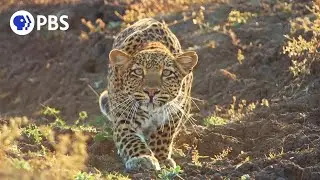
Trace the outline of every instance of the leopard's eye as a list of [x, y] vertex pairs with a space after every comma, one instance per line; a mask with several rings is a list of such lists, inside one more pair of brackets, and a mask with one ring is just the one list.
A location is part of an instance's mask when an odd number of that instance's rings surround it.
[[172, 73], [173, 72], [167, 69], [165, 69], [162, 71], [162, 75], [165, 76], [170, 76]]
[[143, 75], [143, 69], [139, 68], [137, 68], [132, 71], [137, 75]]

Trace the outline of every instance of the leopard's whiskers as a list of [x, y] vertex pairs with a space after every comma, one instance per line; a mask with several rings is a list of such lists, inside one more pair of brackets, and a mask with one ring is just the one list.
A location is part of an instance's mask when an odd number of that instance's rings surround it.
[[[127, 99], [123, 101], [121, 102], [123, 103], [116, 104], [114, 108], [107, 110], [108, 103], [103, 104], [103, 108], [104, 112], [101, 112], [111, 121], [112, 121], [112, 117], [111, 119], [110, 115], [113, 111], [124, 103], [125, 103], [129, 100]], [[117, 96], [115, 99], [117, 100], [123, 97], [120, 96]], [[120, 93], [115, 93], [118, 94]], [[109, 98], [108, 96], [107, 98]]]
[[130, 118], [132, 113], [133, 113], [134, 108], [134, 104], [136, 103], [133, 103], [128, 106], [129, 107], [130, 107], [129, 111], [126, 117], [126, 119], [129, 119]]
[[139, 103], [136, 101], [133, 105], [133, 110], [131, 116], [130, 122], [132, 122], [132, 121], [135, 116], [139, 106]]
[[[133, 98], [130, 98], [130, 100], [126, 105], [125, 109], [123, 110], [122, 108], [122, 112], [119, 117], [121, 117], [131, 106], [132, 108], [132, 102], [133, 104], [134, 100]], [[130, 113], [130, 112], [129, 111], [129, 113]]]
[[196, 102], [194, 101], [196, 100], [200, 102], [204, 102], [205, 101], [192, 97], [187, 95], [183, 93], [185, 97], [189, 99], [190, 101], [191, 99], [191, 102], [195, 105], [198, 110], [200, 110], [200, 109]]
[[115, 107], [109, 110], [108, 113], [110, 113], [110, 114], [114, 111], [118, 109], [118, 107], [122, 106], [121, 107], [124, 105], [127, 105], [130, 101], [132, 99], [128, 98], [127, 99], [120, 103], [116, 104], [115, 103]]
[[[182, 118], [178, 115], [178, 111], [176, 111], [176, 107], [174, 106], [170, 103], [169, 102], [167, 108], [168, 108], [172, 118], [171, 117], [172, 121], [174, 121], [174, 117], [172, 115], [173, 112], [180, 120]], [[171, 131], [171, 126], [169, 123], [170, 129]], [[170, 119], [169, 122], [170, 124]]]
[[180, 105], [175, 102], [177, 100], [172, 100], [174, 101], [171, 101], [169, 105], [170, 105], [172, 110], [173, 109], [175, 108], [182, 113], [180, 117], [178, 113], [179, 112], [175, 112], [175, 113], [181, 120], [183, 117], [184, 116], [185, 117], [187, 121], [189, 121], [192, 126], [192, 127], [198, 136], [200, 135], [195, 128], [196, 125], [194, 121], [196, 120], [190, 115], [185, 113], [185, 112], [182, 108], [181, 110], [181, 105]]

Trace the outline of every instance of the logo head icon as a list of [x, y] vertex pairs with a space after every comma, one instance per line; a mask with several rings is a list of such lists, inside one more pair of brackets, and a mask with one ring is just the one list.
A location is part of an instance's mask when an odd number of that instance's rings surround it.
[[19, 35], [26, 35], [30, 33], [33, 29], [35, 25], [35, 21], [33, 17], [30, 12], [23, 10], [21, 10], [16, 12], [11, 16], [10, 21], [10, 26], [13, 32]]

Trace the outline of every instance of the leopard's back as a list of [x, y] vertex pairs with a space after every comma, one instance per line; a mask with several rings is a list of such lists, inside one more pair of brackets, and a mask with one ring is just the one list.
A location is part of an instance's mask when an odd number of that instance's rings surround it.
[[168, 48], [172, 54], [179, 54], [182, 52], [180, 43], [176, 36], [173, 34], [166, 24], [162, 23], [151, 18], [147, 18], [139, 21], [135, 23], [129, 27], [125, 29], [116, 36], [113, 46], [114, 49], [119, 49], [124, 51], [129, 54], [133, 54], [142, 49], [144, 44], [152, 42], [160, 42]]

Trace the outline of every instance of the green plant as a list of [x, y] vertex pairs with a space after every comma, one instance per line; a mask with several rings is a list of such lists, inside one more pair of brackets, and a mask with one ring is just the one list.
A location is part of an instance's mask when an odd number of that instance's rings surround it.
[[44, 136], [43, 135], [39, 128], [34, 124], [29, 124], [25, 129], [24, 127], [23, 133], [25, 133], [27, 137], [31, 138], [36, 144], [41, 144], [42, 141]]
[[111, 140], [113, 137], [112, 133], [113, 132], [104, 130], [101, 132], [99, 132], [95, 135], [94, 140], [99, 142], [100, 141], [107, 140]]
[[[248, 162], [252, 159], [250, 158], [252, 157], [248, 156], [246, 158], [236, 165], [236, 170], [238, 168], [247, 162]], [[245, 152], [241, 151], [241, 155], [242, 154]]]
[[217, 155], [213, 155], [215, 156], [212, 158], [210, 159], [214, 161], [221, 160], [222, 160], [227, 157], [230, 153], [231, 151], [232, 153], [232, 148], [230, 147], [227, 148], [222, 151], [222, 152]]
[[52, 117], [54, 117], [55, 118], [53, 123], [50, 124], [51, 127], [57, 126], [58, 127], [62, 127], [66, 126], [66, 122], [60, 117], [60, 111], [54, 108], [52, 108], [48, 106], [42, 106], [45, 108], [42, 110], [42, 114], [45, 115]]
[[105, 23], [100, 19], [98, 19], [100, 18], [96, 19], [96, 21], [94, 25], [91, 21], [88, 21], [83, 18], [81, 20], [82, 24], [84, 24], [89, 30], [89, 34], [95, 33], [96, 32], [100, 32], [104, 31], [105, 27]]
[[83, 172], [79, 172], [74, 178], [74, 180], [95, 180], [95, 176], [90, 173]]
[[192, 155], [191, 157], [192, 163], [196, 165], [197, 166], [202, 166], [202, 162], [201, 164], [200, 159], [206, 158], [210, 158], [207, 156], [201, 156], [198, 151], [197, 149], [198, 148], [194, 146], [190, 147], [188, 145], [188, 148], [186, 149], [191, 150], [191, 155]]
[[242, 175], [240, 179], [243, 180], [250, 180], [251, 179], [250, 175], [246, 174]]
[[243, 117], [249, 113], [253, 111], [257, 108], [258, 105], [262, 106], [269, 107], [269, 103], [267, 99], [262, 99], [260, 104], [259, 101], [249, 103], [248, 104], [246, 100], [240, 100], [238, 103], [236, 96], [233, 96], [232, 101], [233, 101], [231, 105], [230, 103], [230, 107], [227, 111], [228, 115], [233, 119], [237, 120]]
[[[78, 172], [84, 169], [86, 160], [88, 156], [86, 144], [87, 137], [80, 133], [75, 132], [71, 138], [70, 135], [58, 135], [55, 139], [53, 134], [48, 137], [53, 149], [50, 153], [45, 153], [41, 154], [30, 151], [27, 153], [22, 153], [22, 151], [17, 151], [17, 144], [20, 143], [18, 138], [21, 132], [26, 130], [20, 126], [19, 118], [15, 118], [17, 122], [12, 121], [9, 126], [4, 125], [0, 126], [0, 142], [1, 140], [0, 149], [0, 169], [1, 179], [37, 179], [42, 176], [42, 179], [71, 179], [77, 171]], [[43, 129], [31, 125], [26, 128], [31, 134], [38, 134]], [[11, 158], [12, 155], [20, 158]], [[12, 139], [6, 139], [9, 135]], [[47, 126], [44, 128], [52, 128]], [[22, 122], [26, 120], [20, 120]], [[29, 160], [24, 160], [26, 158]]]
[[200, 157], [198, 150], [197, 151], [196, 149], [192, 151], [192, 162], [197, 166], [202, 166], [201, 162], [199, 161]]
[[[294, 20], [290, 22], [291, 26], [291, 30], [290, 35], [284, 35], [288, 40], [286, 44], [283, 48], [283, 53], [289, 56], [291, 60], [291, 65], [289, 68], [290, 72], [292, 73], [294, 77], [304, 77], [310, 74], [311, 66], [315, 63], [319, 63], [320, 55], [319, 49], [320, 45], [319, 40], [320, 42], [320, 15], [319, 6], [315, 5], [311, 8], [307, 7], [311, 13], [312, 11], [312, 16], [304, 17], [303, 18], [299, 17]], [[296, 34], [302, 30], [304, 34], [297, 37], [291, 37]], [[311, 38], [305, 38], [307, 33], [311, 34]]]
[[209, 29], [211, 25], [210, 24], [205, 22], [205, 18], [204, 14], [205, 10], [205, 7], [201, 6], [198, 12], [194, 12], [192, 13], [193, 21], [194, 24], [198, 24], [201, 30], [208, 29]]
[[158, 177], [162, 180], [171, 180], [175, 178], [176, 177], [180, 177], [182, 179], [179, 174], [181, 174], [183, 171], [180, 166], [176, 166], [175, 168], [169, 167], [171, 168], [166, 168], [161, 170], [160, 174], [158, 174]]
[[[106, 30], [106, 25], [104, 21], [103, 20], [99, 18], [93, 23], [89, 20], [88, 21], [84, 18], [82, 18], [81, 21], [81, 23], [87, 27], [89, 31], [88, 32], [84, 31], [81, 31], [80, 34], [79, 39], [82, 40], [88, 40], [90, 35], [94, 33], [99, 33], [104, 34], [104, 33]], [[110, 21], [112, 22], [109, 22], [108, 26], [107, 26], [109, 29], [113, 29], [118, 27], [120, 23], [114, 22]]]
[[240, 120], [244, 117], [251, 113], [258, 107], [269, 107], [269, 102], [267, 99], [263, 99], [259, 101], [253, 102], [248, 103], [246, 100], [237, 100], [236, 96], [232, 96], [232, 103], [227, 106], [225, 106], [215, 105], [215, 109], [212, 115], [204, 119], [204, 125], [208, 126], [219, 125], [224, 125], [230, 122]]
[[241, 24], [248, 23], [246, 22], [252, 18], [257, 17], [257, 14], [256, 13], [246, 12], [241, 12], [237, 10], [233, 10], [229, 13], [228, 20], [228, 24], [232, 26], [236, 26]]
[[79, 114], [79, 118], [76, 120], [74, 124], [77, 125], [82, 121], [84, 121], [87, 117], [88, 119], [88, 115], [86, 111], [81, 111]]
[[266, 154], [265, 157], [269, 160], [271, 160], [282, 156], [284, 153], [283, 147], [282, 147], [280, 152], [276, 153], [278, 152], [269, 152], [268, 157]]
[[228, 123], [228, 120], [221, 117], [219, 117], [214, 115], [209, 117], [208, 117], [204, 119], [204, 125], [207, 126], [211, 126], [224, 125]]
[[20, 169], [24, 169], [28, 171], [32, 170], [32, 168], [30, 164], [26, 161], [24, 159], [20, 159], [14, 158], [15, 159], [11, 159], [11, 162], [15, 168]]
[[242, 64], [245, 58], [245, 57], [241, 49], [238, 49], [237, 58], [238, 62], [241, 64]]
[[[311, 64], [315, 61], [316, 61], [318, 56], [319, 56], [319, 51], [317, 50], [319, 43], [317, 39], [312, 39], [309, 41], [305, 40], [301, 35], [297, 38], [290, 38], [288, 35], [284, 36], [288, 39], [287, 44], [287, 45], [283, 47], [283, 53], [287, 54], [291, 59], [292, 64], [289, 68], [290, 72], [292, 72], [294, 77], [296, 77], [300, 75], [305, 76], [305, 75], [309, 75], [310, 73]], [[301, 59], [302, 56], [302, 61]]]
[[113, 173], [110, 173], [105, 176], [105, 179], [110, 180], [132, 180], [127, 176], [125, 176], [117, 172]]
[[95, 132], [97, 131], [96, 128], [89, 124], [84, 124], [84, 120], [88, 118], [88, 115], [86, 111], [81, 111], [78, 116], [78, 119], [74, 121], [74, 123], [70, 125], [67, 124], [60, 115], [60, 111], [54, 108], [46, 106], [45, 105], [43, 111], [42, 109], [42, 114], [55, 118], [53, 123], [50, 123], [50, 127], [58, 127], [62, 129], [70, 129], [74, 131], [78, 131]]
[[93, 127], [99, 128], [100, 131], [95, 135], [94, 140], [96, 141], [111, 140], [113, 137], [113, 132], [110, 125], [109, 124], [106, 118], [102, 115], [98, 116], [96, 116], [94, 121], [90, 122], [90, 125], [95, 126]]

